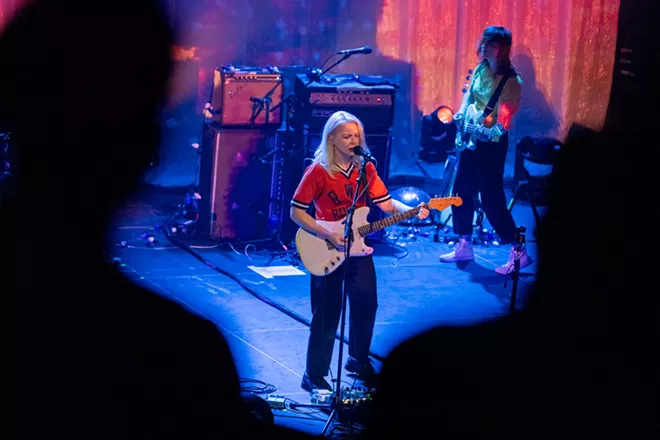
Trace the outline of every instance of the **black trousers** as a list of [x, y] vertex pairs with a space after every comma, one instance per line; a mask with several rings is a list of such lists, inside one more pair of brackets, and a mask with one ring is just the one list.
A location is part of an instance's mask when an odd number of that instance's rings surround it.
[[329, 370], [342, 307], [342, 287], [346, 270], [347, 272], [347, 292], [350, 309], [348, 354], [360, 363], [367, 363], [374, 327], [377, 308], [377, 288], [375, 268], [372, 256], [353, 257], [328, 276], [311, 276], [311, 293], [312, 319], [306, 359], [306, 372], [311, 377], [327, 376]]
[[464, 201], [460, 207], [452, 206], [452, 212], [454, 231], [460, 235], [473, 235], [473, 221], [475, 206], [473, 197], [480, 193], [482, 206], [485, 215], [504, 244], [513, 242], [515, 238], [516, 226], [510, 211], [509, 212], [503, 186], [504, 167], [508, 146], [508, 134], [501, 137], [499, 142], [477, 142], [475, 150], [466, 150], [461, 153], [459, 165], [454, 186], [454, 192]]

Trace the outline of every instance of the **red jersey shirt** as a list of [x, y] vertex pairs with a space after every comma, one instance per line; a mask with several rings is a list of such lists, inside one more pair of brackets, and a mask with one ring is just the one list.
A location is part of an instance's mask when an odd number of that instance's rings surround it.
[[[333, 179], [320, 164], [316, 163], [308, 166], [291, 200], [291, 206], [306, 210], [314, 203], [316, 211], [315, 215], [317, 220], [332, 221], [342, 220], [347, 214], [347, 210], [352, 203], [360, 169], [353, 164], [346, 170], [339, 168]], [[372, 203], [376, 205], [391, 199], [388, 190], [379, 176], [374, 165], [369, 161], [365, 168], [369, 194]], [[361, 194], [357, 202], [356, 207], [366, 206], [366, 194], [362, 194], [365, 186], [361, 184], [359, 190]]]

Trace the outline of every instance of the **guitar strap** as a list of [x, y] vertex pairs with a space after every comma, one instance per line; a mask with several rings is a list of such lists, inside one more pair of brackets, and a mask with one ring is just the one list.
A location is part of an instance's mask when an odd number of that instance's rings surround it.
[[[366, 172], [362, 175], [361, 179], [358, 183], [358, 187], [355, 189], [359, 191], [361, 186], [363, 190], [366, 188], [368, 183], [367, 179]], [[368, 189], [364, 191], [365, 195], [365, 198], [367, 206], [371, 207], [372, 205], [370, 195]]]
[[485, 118], [491, 114], [496, 104], [507, 81], [516, 74], [514, 69], [510, 67], [504, 74], [497, 87], [486, 106], [483, 113], [483, 117]]

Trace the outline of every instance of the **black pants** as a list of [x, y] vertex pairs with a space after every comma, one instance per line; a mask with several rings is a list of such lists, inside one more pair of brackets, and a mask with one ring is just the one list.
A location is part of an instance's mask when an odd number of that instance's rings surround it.
[[348, 303], [350, 307], [349, 335], [349, 345], [348, 354], [360, 363], [367, 363], [375, 322], [377, 305], [377, 291], [375, 267], [372, 256], [352, 257], [334, 272], [327, 276], [311, 276], [311, 302], [313, 314], [307, 352], [306, 372], [311, 377], [327, 376], [330, 367], [336, 334], [341, 314], [342, 298], [342, 288], [345, 272], [348, 271], [347, 284]]
[[473, 235], [473, 221], [475, 206], [473, 197], [480, 193], [483, 211], [504, 245], [513, 242], [515, 238], [516, 228], [512, 215], [508, 208], [503, 186], [504, 167], [508, 145], [508, 135], [503, 135], [498, 142], [477, 142], [475, 150], [466, 150], [461, 153], [459, 165], [454, 186], [454, 193], [461, 197], [463, 202], [461, 206], [452, 206], [452, 211], [454, 230], [458, 235]]

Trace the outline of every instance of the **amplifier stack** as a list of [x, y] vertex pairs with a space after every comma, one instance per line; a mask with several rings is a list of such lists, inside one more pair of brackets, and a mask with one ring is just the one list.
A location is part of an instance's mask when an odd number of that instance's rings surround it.
[[[312, 156], [321, 139], [321, 134], [328, 117], [337, 111], [343, 110], [352, 113], [364, 123], [367, 145], [378, 162], [377, 170], [383, 180], [387, 181], [390, 158], [396, 84], [383, 77], [361, 77], [341, 75], [325, 75], [322, 80], [310, 82], [304, 74], [297, 74], [295, 78], [293, 106], [290, 113], [283, 109], [289, 100], [283, 98], [283, 78], [277, 69], [237, 68], [223, 67], [215, 71], [213, 90], [210, 100], [210, 110], [203, 128], [198, 175], [198, 192], [201, 197], [196, 228], [197, 236], [224, 241], [281, 241], [287, 243], [293, 240], [297, 228], [288, 217], [289, 203], [307, 164], [304, 159]], [[380, 210], [374, 208], [368, 220], [373, 221], [383, 218]]]

